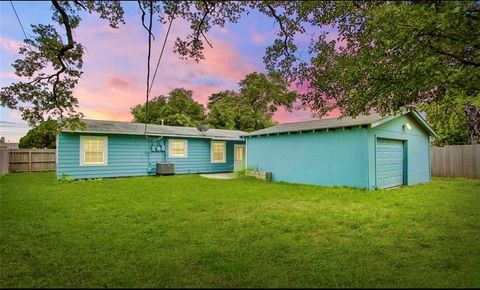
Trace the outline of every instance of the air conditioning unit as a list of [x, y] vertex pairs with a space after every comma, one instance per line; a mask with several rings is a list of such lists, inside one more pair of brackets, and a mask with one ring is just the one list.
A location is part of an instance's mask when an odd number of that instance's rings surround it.
[[174, 175], [175, 173], [175, 164], [172, 162], [158, 162], [156, 165], [156, 174], [159, 175]]

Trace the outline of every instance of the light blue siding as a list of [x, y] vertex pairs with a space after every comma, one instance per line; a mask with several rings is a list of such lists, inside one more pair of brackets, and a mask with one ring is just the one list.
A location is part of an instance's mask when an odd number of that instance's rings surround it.
[[[334, 186], [348, 186], [373, 189], [378, 188], [376, 157], [378, 140], [385, 139], [393, 139], [403, 144], [403, 155], [396, 158], [403, 158], [402, 169], [392, 170], [397, 176], [391, 179], [399, 179], [398, 174], [404, 175], [402, 183], [410, 185], [430, 181], [429, 133], [408, 114], [393, 119], [374, 128], [368, 126], [350, 129], [323, 130], [315, 132], [309, 131], [308, 132], [263, 136], [247, 137], [247, 166], [256, 170], [272, 172], [272, 180], [279, 181]], [[404, 130], [403, 125], [407, 123], [411, 124], [411, 130]], [[381, 188], [386, 184], [380, 184]], [[404, 171], [399, 174], [398, 170]], [[382, 182], [391, 182], [387, 180]]]
[[262, 171], [272, 172], [272, 180], [281, 181], [335, 186], [340, 185], [350, 186], [363, 188], [368, 187], [368, 132], [366, 128], [340, 129], [327, 131], [298, 133], [253, 137], [247, 139], [247, 166]]
[[385, 188], [403, 185], [404, 181], [404, 144], [402, 140], [382, 139], [378, 139], [376, 149], [377, 185], [380, 188]]
[[[234, 144], [243, 144], [243, 142], [226, 141], [226, 163], [211, 163], [210, 156], [210, 139], [194, 138], [177, 138], [179, 139], [188, 139], [188, 158], [168, 158], [168, 138], [154, 138], [147, 139], [143, 136], [129, 135], [108, 135], [73, 133], [61, 133], [58, 137], [57, 170], [57, 177], [61, 178], [64, 174], [72, 178], [88, 178], [154, 175], [156, 162], [161, 162], [165, 161], [174, 162], [177, 174], [188, 173], [227, 172], [233, 171], [233, 150]], [[91, 135], [108, 137], [108, 164], [105, 166], [80, 166], [80, 135], [86, 136]], [[165, 146], [165, 152], [151, 152], [152, 145], [156, 146], [161, 145]]]
[[[431, 180], [430, 165], [430, 143], [428, 133], [418, 124], [416, 120], [407, 114], [400, 117], [396, 118], [377, 127], [369, 130], [369, 148], [373, 149], [368, 151], [371, 153], [369, 158], [370, 168], [369, 172], [370, 176], [370, 188], [377, 188], [376, 174], [375, 147], [379, 139], [389, 139], [400, 140], [404, 142], [404, 168], [406, 172], [404, 174], [404, 184], [410, 185], [427, 182]], [[411, 125], [411, 130], [404, 130], [402, 126], [407, 123]]]

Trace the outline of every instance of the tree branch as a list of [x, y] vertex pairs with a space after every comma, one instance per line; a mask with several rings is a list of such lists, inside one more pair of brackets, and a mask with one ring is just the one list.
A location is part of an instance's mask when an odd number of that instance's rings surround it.
[[145, 19], [146, 13], [141, 4], [141, 1], [139, 0], [137, 0], [137, 2], [142, 13], [141, 20], [142, 18], [142, 23], [143, 27], [147, 30], [150, 36], [155, 40], [155, 37], [151, 31], [151, 29], [149, 30], [145, 23]]
[[57, 0], [52, 0], [52, 3], [55, 8], [60, 14], [62, 18], [62, 23], [65, 27], [65, 30], [67, 37], [68, 42], [58, 51], [57, 58], [62, 68], [54, 74], [49, 78], [55, 77], [56, 79], [53, 85], [53, 91], [54, 101], [58, 109], [62, 112], [62, 109], [58, 106], [58, 102], [57, 98], [58, 98], [56, 90], [58, 84], [60, 80], [60, 75], [68, 69], [64, 62], [63, 58], [66, 52], [74, 48], [74, 42], [71, 28], [70, 23], [70, 19], [66, 12], [60, 5]]
[[464, 64], [476, 67], [480, 67], [480, 63], [474, 62], [463, 58], [457, 55], [447, 52], [440, 50], [434, 47], [433, 45], [429, 44], [429, 47], [435, 52], [442, 55], [451, 57]]
[[202, 26], [203, 26], [205, 22], [207, 17], [210, 13], [211, 12], [208, 1], [203, 1], [203, 2], [205, 5], [205, 11], [202, 18], [199, 23], [195, 32], [195, 37], [187, 44], [190, 44], [195, 41], [198, 41], [200, 37], [200, 35], [202, 36], [210, 47], [213, 48], [212, 44], [210, 42], [206, 37], [202, 30]]
[[87, 10], [87, 8], [82, 4], [84, 3], [79, 2], [81, 1], [75, 0], [74, 1], [74, 3], [81, 7], [85, 10]]
[[290, 56], [290, 53], [288, 47], [288, 39], [290, 34], [287, 31], [284, 26], [283, 21], [280, 16], [277, 15], [275, 9], [269, 4], [266, 5], [272, 15], [279, 24], [281, 30], [284, 35], [284, 41], [283, 41], [286, 54], [288, 55], [286, 56]]

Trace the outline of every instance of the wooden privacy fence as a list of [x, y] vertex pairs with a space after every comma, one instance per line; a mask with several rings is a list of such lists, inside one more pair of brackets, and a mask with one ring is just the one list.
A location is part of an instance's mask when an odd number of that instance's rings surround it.
[[431, 153], [432, 161], [432, 176], [447, 177], [463, 177], [475, 179], [480, 177], [480, 145], [449, 145], [451, 146], [439, 147], [432, 147]]
[[56, 165], [56, 156], [55, 149], [14, 149], [10, 150], [9, 157], [9, 161], [10, 165], [9, 168], [10, 172], [21, 172], [44, 171], [55, 171]]
[[9, 150], [5, 148], [0, 148], [0, 176], [2, 176], [8, 173], [9, 173]]

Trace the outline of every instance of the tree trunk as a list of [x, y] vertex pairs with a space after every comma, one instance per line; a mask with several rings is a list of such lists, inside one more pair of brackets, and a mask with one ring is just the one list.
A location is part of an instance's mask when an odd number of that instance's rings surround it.
[[469, 126], [470, 142], [472, 144], [480, 144], [480, 107], [474, 105], [470, 103], [466, 103], [465, 106], [465, 113], [469, 122]]

